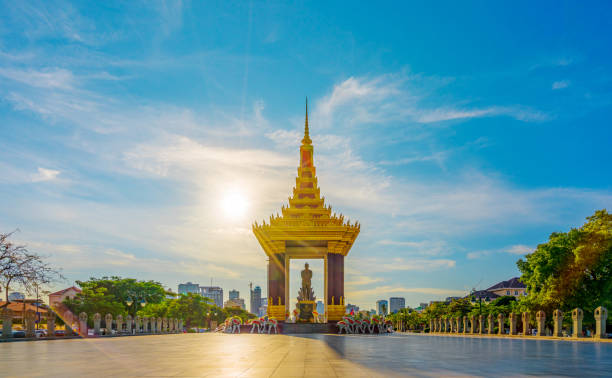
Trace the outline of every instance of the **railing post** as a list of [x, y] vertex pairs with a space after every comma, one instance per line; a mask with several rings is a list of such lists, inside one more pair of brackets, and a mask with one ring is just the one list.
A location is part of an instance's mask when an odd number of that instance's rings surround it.
[[470, 334], [474, 334], [476, 329], [475, 318], [474, 314], [469, 316], [470, 328]]
[[136, 334], [141, 333], [141, 317], [138, 315], [136, 315], [135, 318], [135, 332]]
[[25, 334], [26, 338], [31, 338], [35, 336], [35, 312], [32, 310], [27, 310], [25, 314]]
[[562, 335], [563, 319], [564, 315], [562, 311], [558, 309], [557, 309], [553, 311], [553, 320], [554, 325], [553, 336], [558, 337], [562, 337]]
[[594, 338], [606, 338], [606, 325], [608, 314], [607, 308], [600, 306], [594, 312], [595, 319], [596, 323], [596, 328]]
[[494, 317], [492, 313], [490, 313], [487, 318], [488, 322], [488, 334], [492, 335], [494, 332]]
[[576, 308], [572, 311], [573, 329], [572, 336], [576, 338], [578, 338], [582, 337], [582, 328], [583, 312], [580, 308]]
[[499, 313], [501, 314], [498, 314], [498, 335], [504, 335], [505, 333], [505, 316], [503, 313]]
[[112, 335], [112, 324], [113, 318], [112, 314], [108, 313], [107, 314], [105, 317], [105, 334], [108, 335]]
[[[3, 328], [2, 329], [2, 338], [5, 339], [12, 338], [12, 327], [13, 315], [13, 311], [7, 307], [5, 307], [2, 311]], [[52, 312], [51, 310], [48, 311]]]
[[96, 335], [100, 335], [101, 320], [101, 316], [99, 313], [95, 313], [93, 318], [94, 330], [94, 334]]
[[510, 335], [517, 335], [517, 314], [513, 312], [511, 312], [509, 316], [510, 324]]
[[49, 307], [47, 314], [47, 337], [50, 338], [54, 338], [55, 336], [55, 329], [56, 313], [50, 308]]
[[546, 336], [545, 333], [545, 325], [546, 315], [544, 311], [541, 310], [536, 313], [537, 326], [538, 334], [539, 337], [543, 337]]
[[530, 313], [526, 311], [522, 313], [523, 332], [523, 336], [528, 336], [531, 334], [530, 329]]
[[87, 321], [88, 316], [86, 312], [81, 312], [79, 315], [79, 334], [84, 338], [88, 336], [88, 332]]
[[131, 335], [132, 333], [132, 324], [133, 320], [131, 315], [128, 314], [126, 317], [125, 322], [126, 320], [126, 330], [127, 334]]

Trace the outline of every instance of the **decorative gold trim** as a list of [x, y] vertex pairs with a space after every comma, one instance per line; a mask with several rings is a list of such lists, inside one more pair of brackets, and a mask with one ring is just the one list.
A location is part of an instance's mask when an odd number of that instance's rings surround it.
[[268, 308], [267, 313], [269, 317], [273, 317], [279, 321], [284, 321], [285, 319], [285, 306], [283, 305], [271, 305], [273, 306], [268, 306]]
[[346, 312], [346, 306], [344, 305], [328, 305], [327, 308], [327, 317], [328, 321], [337, 321], [342, 320], [342, 317], [345, 316]]

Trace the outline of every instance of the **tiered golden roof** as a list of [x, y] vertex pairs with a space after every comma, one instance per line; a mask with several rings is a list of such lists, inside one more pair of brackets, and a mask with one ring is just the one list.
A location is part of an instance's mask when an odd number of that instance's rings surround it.
[[282, 206], [282, 215], [271, 216], [268, 224], [264, 219], [263, 224], [254, 223], [253, 228], [254, 233], [265, 252], [269, 256], [286, 251], [286, 242], [290, 241], [294, 245], [318, 245], [322, 242], [327, 242], [327, 252], [347, 255], [360, 231], [360, 226], [358, 221], [351, 225], [350, 221], [345, 221], [343, 215], [332, 214], [331, 206], [325, 206], [325, 198], [320, 196], [320, 191], [316, 175], [316, 169], [313, 163], [313, 149], [312, 142], [309, 136], [307, 102], [306, 104], [305, 130], [300, 149], [300, 165], [297, 171], [296, 185], [293, 189], [293, 196], [289, 198], [289, 207]]

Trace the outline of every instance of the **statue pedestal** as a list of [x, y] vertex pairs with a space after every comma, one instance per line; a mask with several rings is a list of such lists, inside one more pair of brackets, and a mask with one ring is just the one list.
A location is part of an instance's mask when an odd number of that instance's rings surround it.
[[303, 300], [305, 301], [298, 301], [297, 306], [299, 312], [299, 316], [297, 321], [301, 323], [310, 323], [314, 322], [313, 312], [315, 308], [315, 301], [309, 301]]

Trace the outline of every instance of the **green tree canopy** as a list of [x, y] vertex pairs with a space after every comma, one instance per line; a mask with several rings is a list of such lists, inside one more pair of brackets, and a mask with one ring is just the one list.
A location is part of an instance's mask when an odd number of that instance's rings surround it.
[[77, 281], [77, 284], [83, 289], [88, 288], [95, 291], [99, 288], [105, 288], [107, 294], [112, 296], [114, 300], [120, 303], [124, 306], [126, 312], [133, 316], [135, 316], [142, 303], [152, 304], [157, 304], [162, 302], [166, 295], [166, 291], [160, 283], [155, 281], [141, 281], [131, 278], [124, 278], [113, 276], [111, 277], [91, 278], [87, 281]]
[[[612, 304], [612, 216], [604, 209], [595, 212], [581, 228], [573, 229], [566, 233], [560, 232], [551, 234], [547, 243], [540, 244], [534, 252], [517, 261], [517, 265], [522, 274], [521, 279], [527, 286], [529, 296], [520, 302], [532, 309], [544, 309], [548, 314], [558, 307], [565, 312], [580, 306], [587, 313], [592, 313], [595, 308], [602, 305], [610, 308]], [[590, 317], [585, 316], [585, 321]]]
[[92, 288], [92, 287], [85, 286], [80, 294], [79, 292], [74, 298], [65, 298], [64, 303], [74, 314], [78, 314], [84, 312], [88, 314], [90, 318], [94, 313], [99, 313], [103, 316], [108, 313], [109, 313], [115, 316], [120, 314], [124, 316], [127, 312], [124, 306], [119, 302], [117, 302], [114, 296], [108, 293], [107, 289], [103, 287]]

